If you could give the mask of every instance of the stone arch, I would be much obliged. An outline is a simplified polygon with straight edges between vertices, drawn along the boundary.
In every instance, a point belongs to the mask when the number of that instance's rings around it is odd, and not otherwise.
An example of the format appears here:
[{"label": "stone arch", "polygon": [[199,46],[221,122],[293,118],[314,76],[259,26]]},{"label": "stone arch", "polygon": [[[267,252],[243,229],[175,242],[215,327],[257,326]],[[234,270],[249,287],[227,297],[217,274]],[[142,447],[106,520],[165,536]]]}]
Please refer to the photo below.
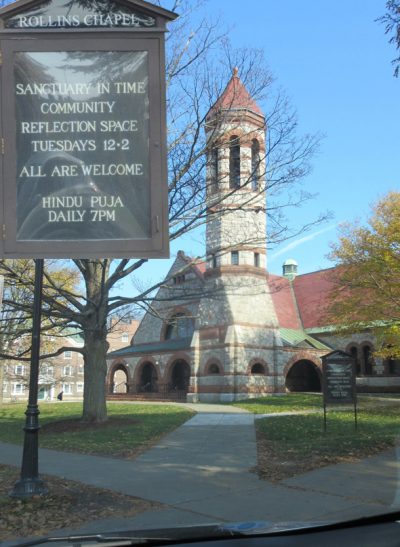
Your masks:
[{"label": "stone arch", "polygon": [[159,368],[152,358],[143,358],[138,364],[135,371],[135,391],[138,393],[156,393],[159,391],[159,387],[160,373]]},{"label": "stone arch", "polygon": [[184,353],[177,353],[170,358],[167,365],[164,379],[168,391],[173,393],[186,394],[189,392],[191,372],[190,358]]},{"label": "stone arch", "polygon": [[128,393],[130,389],[131,381],[131,376],[129,367],[127,363],[123,360],[119,360],[112,363],[108,372],[107,379],[108,393]]},{"label": "stone arch", "polygon": [[299,359],[294,362],[287,371],[285,378],[285,386],[288,391],[293,392],[321,392],[321,372],[319,367],[312,361],[308,359]]},{"label": "stone arch", "polygon": [[287,377],[286,376],[289,370],[293,364],[300,360],[308,360],[312,362],[317,368],[322,375],[322,362],[320,358],[314,354],[306,350],[303,351],[299,351],[294,354],[292,358],[288,361],[283,370],[283,376]]},{"label": "stone arch", "polygon": [[204,375],[219,375],[223,374],[223,367],[219,359],[215,358],[209,358],[206,363],[204,367]]},{"label": "stone arch", "polygon": [[171,323],[171,321],[174,317],[179,315],[183,317],[187,317],[191,319],[193,323],[193,332],[194,330],[194,318],[190,311],[186,308],[182,306],[176,306],[168,315],[164,320],[161,330],[160,337],[160,341],[165,341],[166,339],[167,331]]},{"label": "stone arch", "polygon": [[267,363],[262,359],[256,357],[251,359],[248,365],[247,372],[248,375],[269,375],[269,369]]}]

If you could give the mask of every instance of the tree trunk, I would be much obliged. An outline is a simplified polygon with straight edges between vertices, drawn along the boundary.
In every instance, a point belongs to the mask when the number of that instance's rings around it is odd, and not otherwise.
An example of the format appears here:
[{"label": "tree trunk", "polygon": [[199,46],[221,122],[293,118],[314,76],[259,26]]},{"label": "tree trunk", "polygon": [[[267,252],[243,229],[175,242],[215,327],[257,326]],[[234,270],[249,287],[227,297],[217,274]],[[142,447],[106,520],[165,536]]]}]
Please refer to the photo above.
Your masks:
[{"label": "tree trunk", "polygon": [[106,396],[105,385],[107,370],[106,356],[108,347],[107,338],[107,310],[108,296],[105,286],[105,281],[108,277],[109,261],[93,260],[87,260],[85,277],[87,302],[84,320],[82,324],[84,335],[84,399],[82,419],[85,422],[103,422],[107,420]]},{"label": "tree trunk", "polygon": [[82,420],[85,422],[103,422],[107,420],[107,416],[105,384],[107,369],[106,358],[107,346],[106,341],[97,330],[93,332],[85,333],[84,375],[84,398]]}]

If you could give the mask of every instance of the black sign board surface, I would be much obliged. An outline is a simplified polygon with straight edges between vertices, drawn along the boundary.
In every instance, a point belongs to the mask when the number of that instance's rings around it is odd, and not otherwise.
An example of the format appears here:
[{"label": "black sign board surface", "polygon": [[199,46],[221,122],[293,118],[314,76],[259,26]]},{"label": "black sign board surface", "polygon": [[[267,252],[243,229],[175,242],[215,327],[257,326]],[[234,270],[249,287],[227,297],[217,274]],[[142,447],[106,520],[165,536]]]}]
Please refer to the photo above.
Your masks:
[{"label": "black sign board surface", "polygon": [[355,383],[355,367],[354,360],[352,356],[340,351],[336,351],[327,355],[322,358],[323,366],[323,388],[324,400],[326,404],[333,404],[337,403],[348,404],[354,403],[356,394]]},{"label": "black sign board surface", "polygon": [[350,404],[354,405],[354,420],[356,430],[357,428],[357,408],[356,385],[355,362],[352,356],[344,352],[337,350],[322,357],[322,367],[323,373],[322,377],[324,420],[324,431],[326,431],[327,423],[326,408],[328,404]]},{"label": "black sign board surface", "polygon": [[2,257],[62,258],[109,257],[168,257],[168,231],[165,102],[164,35],[166,22],[175,18],[175,14],[141,0],[111,1],[50,0],[29,2],[22,0],[0,10],[1,98],[2,153],[1,157],[3,234],[0,251]]}]

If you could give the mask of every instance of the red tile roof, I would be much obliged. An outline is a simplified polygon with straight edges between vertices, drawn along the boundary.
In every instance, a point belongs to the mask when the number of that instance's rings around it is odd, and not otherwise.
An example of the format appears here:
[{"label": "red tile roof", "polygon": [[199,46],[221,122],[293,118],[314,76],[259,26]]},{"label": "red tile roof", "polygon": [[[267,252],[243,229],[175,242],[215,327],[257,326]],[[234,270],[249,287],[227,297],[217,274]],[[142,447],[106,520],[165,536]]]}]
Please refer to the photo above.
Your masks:
[{"label": "red tile roof", "polygon": [[185,262],[192,267],[194,272],[201,278],[203,278],[203,274],[205,273],[206,269],[206,262],[204,261],[199,260],[198,258],[194,258],[187,255],[181,250],[182,251],[178,251],[178,255],[182,257]]},{"label": "red tile roof", "polygon": [[224,91],[210,110],[209,114],[213,114],[217,111],[224,109],[228,110],[241,109],[249,110],[259,115],[264,116],[262,111],[245,87],[238,76],[236,67],[233,74]]},{"label": "red tile roof", "polygon": [[302,329],[302,327],[298,314],[294,297],[294,294],[290,283],[288,279],[280,276],[269,274],[268,278],[268,282],[271,292],[273,302],[277,316],[278,322],[280,327],[290,329]]},{"label": "red tile roof", "polygon": [[204,274],[206,270],[206,262],[202,261],[204,262],[199,262],[194,265],[195,268],[200,271],[201,274]]},{"label": "red tile roof", "polygon": [[332,320],[328,320],[327,315],[329,304],[328,298],[331,291],[334,287],[334,276],[336,273],[336,268],[331,268],[297,276],[293,281],[293,288],[302,322],[305,329],[309,328],[322,327],[332,324]]}]

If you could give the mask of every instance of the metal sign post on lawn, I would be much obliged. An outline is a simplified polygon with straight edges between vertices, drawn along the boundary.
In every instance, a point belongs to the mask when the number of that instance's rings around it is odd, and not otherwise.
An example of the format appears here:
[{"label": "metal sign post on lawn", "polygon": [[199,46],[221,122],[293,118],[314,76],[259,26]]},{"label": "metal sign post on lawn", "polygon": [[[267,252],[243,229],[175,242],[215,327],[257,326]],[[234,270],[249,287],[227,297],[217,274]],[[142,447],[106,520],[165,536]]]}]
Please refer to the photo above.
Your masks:
[{"label": "metal sign post on lawn", "polygon": [[355,430],[357,428],[357,406],[356,385],[355,362],[354,358],[350,355],[341,351],[335,351],[322,357],[323,383],[324,431],[326,432],[327,423],[326,416],[326,410],[327,404],[354,404],[354,409]]},{"label": "metal sign post on lawn", "polygon": [[[176,14],[143,0],[117,0],[83,3],[78,0],[18,0],[0,10],[0,49],[1,83],[0,125],[1,219],[0,258],[35,258],[37,288],[41,284],[44,258],[161,258],[169,255],[166,141],[165,59],[165,38],[166,24],[176,18]],[[41,305],[41,290],[35,288],[34,323],[39,325],[39,333],[33,337],[29,404],[26,414],[26,439],[38,434],[37,393]],[[37,436],[35,442],[25,441],[22,478],[14,495],[32,495],[41,491],[37,478],[37,458]]]}]

